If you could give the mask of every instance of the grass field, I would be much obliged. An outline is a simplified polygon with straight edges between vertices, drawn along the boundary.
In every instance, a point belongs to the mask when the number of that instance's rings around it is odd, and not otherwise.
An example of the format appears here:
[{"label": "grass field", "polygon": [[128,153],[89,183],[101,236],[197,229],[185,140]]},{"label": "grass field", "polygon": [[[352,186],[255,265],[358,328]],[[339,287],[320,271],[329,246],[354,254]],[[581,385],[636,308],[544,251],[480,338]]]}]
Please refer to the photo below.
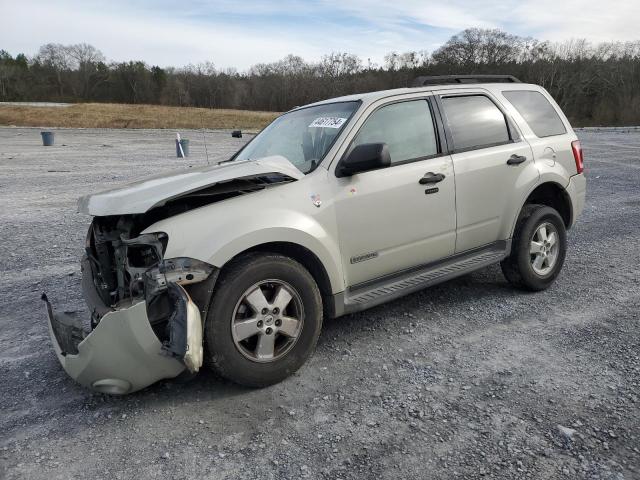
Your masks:
[{"label": "grass field", "polygon": [[244,129],[259,130],[273,120],[278,114],[274,112],[258,112],[254,111],[147,105],[108,104],[87,103],[53,107],[33,106],[0,105],[0,126],[64,127],[75,128],[171,128]]}]

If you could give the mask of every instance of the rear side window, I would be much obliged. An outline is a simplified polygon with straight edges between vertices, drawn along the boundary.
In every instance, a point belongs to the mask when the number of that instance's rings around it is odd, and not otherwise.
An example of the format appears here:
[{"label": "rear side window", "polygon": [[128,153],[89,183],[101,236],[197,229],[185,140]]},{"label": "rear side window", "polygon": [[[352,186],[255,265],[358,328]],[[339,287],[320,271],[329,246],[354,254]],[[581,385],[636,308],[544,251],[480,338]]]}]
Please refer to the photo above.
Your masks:
[{"label": "rear side window", "polygon": [[442,102],[451,132],[453,142],[454,152],[463,151],[504,144],[511,141],[505,116],[490,99],[482,95],[443,97]]},{"label": "rear side window", "polygon": [[535,91],[515,90],[513,91],[503,91],[502,93],[523,117],[537,137],[544,137],[565,134],[566,132],[565,126],[554,108],[542,93]]},{"label": "rear side window", "polygon": [[381,107],[369,117],[353,141],[352,148],[360,144],[375,143],[386,143],[388,146],[392,164],[438,155],[438,147],[434,125],[429,104],[426,100],[417,100],[396,103]]}]

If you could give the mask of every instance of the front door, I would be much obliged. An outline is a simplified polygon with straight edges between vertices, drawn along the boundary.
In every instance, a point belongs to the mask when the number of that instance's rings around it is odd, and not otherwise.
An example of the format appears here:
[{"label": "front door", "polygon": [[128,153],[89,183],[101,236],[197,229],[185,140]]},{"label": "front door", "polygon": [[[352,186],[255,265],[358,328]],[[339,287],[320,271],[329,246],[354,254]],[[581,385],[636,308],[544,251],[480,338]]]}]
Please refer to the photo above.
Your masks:
[{"label": "front door", "polygon": [[392,103],[382,106],[373,112],[356,135],[350,147],[368,143],[384,143],[388,145],[392,164],[388,168],[360,173],[347,178],[336,178],[336,214],[346,286],[353,286],[452,255],[455,248],[455,232],[456,226],[454,173],[450,156],[441,153],[430,103],[425,99]]}]

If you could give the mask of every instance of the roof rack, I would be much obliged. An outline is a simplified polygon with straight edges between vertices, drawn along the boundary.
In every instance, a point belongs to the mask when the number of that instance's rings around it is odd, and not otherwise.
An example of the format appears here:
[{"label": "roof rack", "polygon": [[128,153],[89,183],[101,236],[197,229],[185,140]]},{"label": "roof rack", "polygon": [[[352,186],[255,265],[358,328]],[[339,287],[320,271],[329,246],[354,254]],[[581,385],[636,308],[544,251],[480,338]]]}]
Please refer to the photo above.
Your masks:
[{"label": "roof rack", "polygon": [[412,87],[419,87],[431,85],[454,84],[483,83],[521,83],[521,81],[512,75],[487,75],[481,74],[479,75],[453,75],[431,76],[421,76],[416,78],[412,83]]}]

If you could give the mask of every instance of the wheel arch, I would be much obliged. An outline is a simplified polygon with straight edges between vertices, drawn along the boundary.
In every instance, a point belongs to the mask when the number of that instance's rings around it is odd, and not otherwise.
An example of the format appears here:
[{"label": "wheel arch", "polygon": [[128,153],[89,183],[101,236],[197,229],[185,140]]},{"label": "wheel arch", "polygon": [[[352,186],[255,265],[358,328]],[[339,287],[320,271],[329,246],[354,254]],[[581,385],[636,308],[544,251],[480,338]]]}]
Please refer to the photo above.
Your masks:
[{"label": "wheel arch", "polygon": [[308,270],[316,282],[323,298],[332,294],[331,282],[327,271],[317,255],[307,248],[296,243],[283,241],[274,241],[256,245],[238,254],[235,258],[246,253],[253,252],[277,253],[295,260]]},{"label": "wheel arch", "polygon": [[271,241],[257,244],[256,244],[237,253],[220,266],[221,273],[224,273],[225,267],[238,258],[249,253],[276,253],[290,258],[298,262],[306,269],[307,269],[317,284],[321,294],[326,315],[330,317],[335,317],[334,292],[337,286],[332,281],[330,273],[318,255],[309,248],[298,243],[287,241]]},{"label": "wheel arch", "polygon": [[573,210],[571,198],[569,194],[561,184],[553,180],[549,180],[535,186],[532,190],[526,197],[519,210],[518,216],[514,221],[512,228],[512,237],[513,235],[517,221],[523,208],[529,204],[539,204],[548,206],[555,209],[560,215],[567,229],[570,228],[573,222]]},{"label": "wheel arch", "polygon": [[281,253],[291,257],[304,264],[315,265],[320,265],[328,280],[332,294],[344,290],[341,267],[341,263],[335,261],[340,258],[335,251],[337,247],[328,239],[324,230],[306,231],[298,228],[284,227],[271,227],[250,232],[245,235],[230,238],[222,245],[215,249],[214,253],[209,256],[208,262],[222,269],[228,262],[242,254],[253,251],[269,251],[270,247],[274,249],[270,252]]}]

